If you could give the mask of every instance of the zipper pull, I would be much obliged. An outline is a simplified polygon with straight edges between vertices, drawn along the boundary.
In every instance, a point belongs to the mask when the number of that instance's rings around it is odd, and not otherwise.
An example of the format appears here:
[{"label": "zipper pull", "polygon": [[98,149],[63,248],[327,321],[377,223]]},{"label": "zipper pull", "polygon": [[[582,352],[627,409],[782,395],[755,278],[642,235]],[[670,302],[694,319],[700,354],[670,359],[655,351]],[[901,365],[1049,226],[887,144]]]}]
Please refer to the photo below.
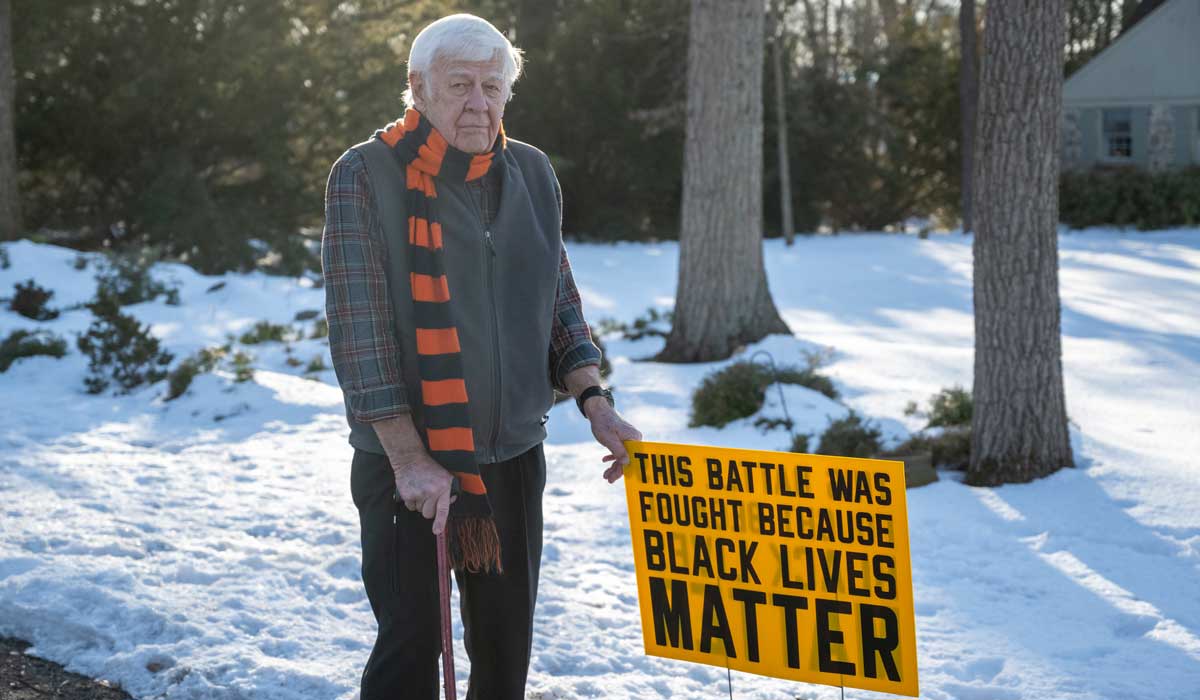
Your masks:
[{"label": "zipper pull", "polygon": [[490,230],[485,230],[485,242],[491,253],[492,257],[496,257],[496,252],[493,239],[491,235]]}]

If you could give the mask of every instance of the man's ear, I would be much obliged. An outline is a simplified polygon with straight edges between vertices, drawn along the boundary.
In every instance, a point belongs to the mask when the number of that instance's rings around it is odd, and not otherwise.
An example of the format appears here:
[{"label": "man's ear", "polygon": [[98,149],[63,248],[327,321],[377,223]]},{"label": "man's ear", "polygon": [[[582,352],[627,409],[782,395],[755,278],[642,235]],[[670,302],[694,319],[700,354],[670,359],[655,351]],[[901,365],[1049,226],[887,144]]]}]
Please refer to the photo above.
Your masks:
[{"label": "man's ear", "polygon": [[426,85],[422,75],[417,72],[410,71],[408,75],[409,87],[412,96],[414,107],[419,110],[422,110],[424,106]]}]

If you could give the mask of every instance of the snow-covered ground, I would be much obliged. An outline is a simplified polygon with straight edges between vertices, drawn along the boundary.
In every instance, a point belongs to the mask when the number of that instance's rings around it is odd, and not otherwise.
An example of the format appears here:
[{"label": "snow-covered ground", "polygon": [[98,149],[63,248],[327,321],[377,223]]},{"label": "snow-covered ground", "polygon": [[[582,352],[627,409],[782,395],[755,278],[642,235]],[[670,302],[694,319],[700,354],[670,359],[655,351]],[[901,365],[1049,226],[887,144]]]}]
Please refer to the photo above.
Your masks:
[{"label": "snow-covered ground", "polygon": [[[306,379],[278,343],[253,346],[255,381],[236,384],[226,369],[199,377],[184,397],[164,403],[162,383],[121,397],[84,394],[86,364],[73,339],[91,320],[85,309],[40,323],[0,310],[0,338],[16,328],[46,327],[68,337],[67,357],[18,360],[0,382],[0,633],[33,641],[30,652],[118,682],[137,698],[349,699],[357,696],[357,682],[374,638],[374,622],[360,582],[357,516],[349,494],[350,457],[340,393],[331,369]],[[1200,698],[1200,230],[1151,233],[1070,232],[1061,237],[1066,392],[1078,467],[1026,486],[968,488],[949,475],[908,495],[922,695],[934,699]],[[902,408],[954,383],[970,387],[972,359],[970,239],[959,236],[846,235],[766,242],[771,291],[797,338],[771,337],[742,355],[766,348],[780,363],[800,363],[803,352],[827,347],[842,403],[790,386],[786,403],[800,430],[814,434],[851,407],[878,421],[893,441],[921,425]],[[601,453],[572,403],[555,407],[549,426],[545,551],[529,692],[530,698],[725,698],[725,670],[643,656],[623,488],[601,480]],[[258,274],[204,277],[181,265],[159,265],[154,274],[180,284],[181,306],[149,301],[124,309],[148,324],[177,358],[266,320],[288,324],[301,309],[323,309],[323,292],[306,281]],[[636,361],[657,351],[661,340],[609,340],[619,407],[652,440],[782,449],[788,442],[784,432],[763,433],[747,419],[718,430],[686,428],[690,392],[715,365],[678,366]],[[569,245],[589,319],[631,320],[649,308],[670,309],[676,276],[675,244]],[[84,301],[94,294],[94,265],[76,271],[74,251],[21,241],[7,246],[13,265],[0,271],[0,296],[30,276],[55,292],[52,307]],[[735,698],[837,698],[840,690],[733,673]],[[291,342],[293,356],[303,361],[328,352],[322,340]],[[773,390],[761,415],[781,416]],[[877,697],[851,688],[845,697]]]}]

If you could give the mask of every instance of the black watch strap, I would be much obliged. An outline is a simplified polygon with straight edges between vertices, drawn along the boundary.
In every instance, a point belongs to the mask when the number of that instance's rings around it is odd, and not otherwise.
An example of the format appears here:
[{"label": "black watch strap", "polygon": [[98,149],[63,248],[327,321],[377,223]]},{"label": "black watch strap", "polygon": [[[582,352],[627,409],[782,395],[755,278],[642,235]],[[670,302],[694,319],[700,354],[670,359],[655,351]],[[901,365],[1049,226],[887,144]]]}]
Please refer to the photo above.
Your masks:
[{"label": "black watch strap", "polygon": [[590,398],[597,396],[603,396],[612,407],[615,403],[611,392],[608,388],[603,388],[598,385],[592,385],[584,390],[577,399],[577,405],[581,413],[587,418],[587,415],[583,408],[584,402]]}]

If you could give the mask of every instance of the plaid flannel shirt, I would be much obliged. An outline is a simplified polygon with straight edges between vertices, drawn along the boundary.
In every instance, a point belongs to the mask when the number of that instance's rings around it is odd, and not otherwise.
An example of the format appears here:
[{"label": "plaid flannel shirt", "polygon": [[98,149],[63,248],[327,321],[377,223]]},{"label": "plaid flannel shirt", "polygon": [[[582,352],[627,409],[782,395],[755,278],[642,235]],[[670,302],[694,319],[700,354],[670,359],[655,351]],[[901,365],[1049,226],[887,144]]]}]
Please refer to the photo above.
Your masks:
[{"label": "plaid flannel shirt", "polygon": [[[394,324],[386,277],[387,247],[362,156],[351,148],[334,164],[326,188],[326,222],[322,237],[321,250],[330,350],[335,372],[356,421],[371,422],[410,412],[409,402],[400,370],[400,349],[393,332]],[[600,352],[592,341],[564,244],[561,254],[549,352],[550,381],[556,389],[566,392],[564,377],[578,367],[600,364]],[[487,220],[494,216],[495,203],[499,201],[499,178],[490,177],[470,188]],[[561,212],[561,192],[556,183],[556,192]]]}]

